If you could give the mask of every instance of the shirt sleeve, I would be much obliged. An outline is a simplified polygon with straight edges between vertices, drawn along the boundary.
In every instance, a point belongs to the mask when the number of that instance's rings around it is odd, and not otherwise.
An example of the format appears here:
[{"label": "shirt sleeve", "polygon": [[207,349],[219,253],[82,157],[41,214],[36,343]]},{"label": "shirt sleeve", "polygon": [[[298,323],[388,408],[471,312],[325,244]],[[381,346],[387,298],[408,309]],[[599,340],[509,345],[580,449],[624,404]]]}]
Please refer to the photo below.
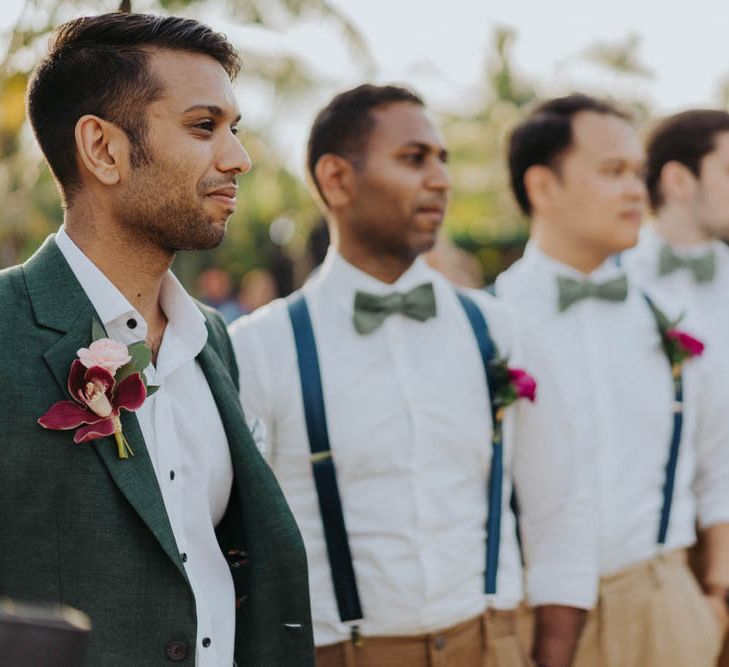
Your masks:
[{"label": "shirt sleeve", "polygon": [[257,447],[266,460],[270,464],[273,458],[274,412],[274,403],[271,399],[274,389],[271,385],[273,378],[267,367],[266,352],[261,342],[255,315],[249,315],[238,319],[228,327],[239,372],[240,398],[245,417]]},{"label": "shirt sleeve", "polygon": [[[531,605],[559,604],[588,609],[595,604],[598,581],[596,511],[593,495],[590,491],[590,478],[571,420],[560,397],[560,386],[552,369],[548,350],[541,349],[538,337],[527,337],[517,336],[519,354],[512,366],[518,365],[535,377],[538,385],[535,403],[522,399],[517,402],[514,420],[513,478],[519,510],[519,528],[524,553],[527,596]],[[524,332],[517,319],[516,332]]]},{"label": "shirt sleeve", "polygon": [[[697,382],[698,409],[695,439],[696,446],[696,473],[693,486],[696,497],[699,527],[705,528],[718,523],[729,522],[729,360],[726,355],[715,350],[713,355],[707,346],[706,357],[686,362],[686,372],[695,371],[694,377],[686,378]],[[698,364],[694,370],[689,367],[692,363]],[[691,391],[692,387],[687,383],[686,392]]]}]

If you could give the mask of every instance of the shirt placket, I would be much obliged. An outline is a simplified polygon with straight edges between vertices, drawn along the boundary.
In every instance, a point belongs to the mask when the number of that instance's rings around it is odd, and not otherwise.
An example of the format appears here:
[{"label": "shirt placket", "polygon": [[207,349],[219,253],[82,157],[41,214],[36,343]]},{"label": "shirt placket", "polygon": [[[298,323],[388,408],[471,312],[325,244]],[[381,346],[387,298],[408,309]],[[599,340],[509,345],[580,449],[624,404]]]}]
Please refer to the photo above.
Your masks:
[{"label": "shirt placket", "polygon": [[386,336],[399,389],[405,400],[410,437],[406,445],[409,449],[409,466],[410,499],[415,520],[410,532],[414,562],[418,562],[421,581],[422,601],[416,606],[420,624],[426,625],[430,614],[427,601],[430,599],[431,579],[424,556],[428,541],[425,532],[425,511],[426,503],[423,495],[428,493],[427,486],[420,473],[423,442],[420,424],[415,406],[415,388],[413,384],[416,380],[411,369],[408,367],[407,340],[405,328],[405,321],[402,316],[396,315],[390,317],[386,323]]}]

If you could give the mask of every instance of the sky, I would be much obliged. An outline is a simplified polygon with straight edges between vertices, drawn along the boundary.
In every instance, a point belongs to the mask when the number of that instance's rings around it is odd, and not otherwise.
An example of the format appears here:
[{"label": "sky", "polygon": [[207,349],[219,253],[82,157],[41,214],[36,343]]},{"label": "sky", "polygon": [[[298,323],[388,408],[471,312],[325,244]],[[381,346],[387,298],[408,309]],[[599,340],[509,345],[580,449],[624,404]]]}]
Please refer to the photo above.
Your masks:
[{"label": "sky", "polygon": [[[729,3],[718,0],[695,0],[679,3],[663,3],[635,0],[397,0],[329,0],[355,23],[365,38],[376,65],[373,78],[378,82],[397,81],[412,84],[436,110],[451,111],[472,109],[483,77],[493,31],[500,25],[515,28],[517,35],[512,58],[520,74],[538,83],[543,95],[559,94],[578,89],[638,97],[649,103],[656,113],[669,113],[691,106],[717,105],[720,84],[729,74],[726,39],[729,34]],[[203,18],[235,39],[271,52],[283,51],[301,55],[326,82],[310,102],[277,117],[279,142],[299,162],[304,134],[316,108],[326,102],[332,93],[361,81],[362,70],[357,68],[338,31],[319,20],[302,21],[275,38],[250,29],[234,28],[224,14],[206,9]],[[620,41],[633,33],[641,39],[638,53],[641,62],[653,72],[653,78],[633,77],[618,79],[585,64],[581,56],[594,43]],[[0,33],[15,21],[22,0],[1,0]],[[251,94],[241,105],[254,117],[267,117],[269,100],[263,96],[255,103]],[[150,0],[138,0],[135,4],[138,8]]]}]

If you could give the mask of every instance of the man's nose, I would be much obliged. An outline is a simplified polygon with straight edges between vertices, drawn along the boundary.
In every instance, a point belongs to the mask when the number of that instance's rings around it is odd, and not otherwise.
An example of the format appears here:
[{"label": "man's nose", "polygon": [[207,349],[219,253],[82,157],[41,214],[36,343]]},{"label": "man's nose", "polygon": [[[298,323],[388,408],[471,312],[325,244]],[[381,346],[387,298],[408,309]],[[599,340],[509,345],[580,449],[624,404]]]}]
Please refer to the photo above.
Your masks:
[{"label": "man's nose", "polygon": [[220,156],[218,167],[221,172],[231,172],[235,174],[244,174],[251,170],[252,164],[250,157],[246,150],[237,137],[231,133],[226,140]]},{"label": "man's nose", "polygon": [[432,168],[428,171],[428,179],[426,183],[427,187],[438,190],[446,191],[450,190],[451,184],[450,174],[446,163],[439,159],[434,161]]}]

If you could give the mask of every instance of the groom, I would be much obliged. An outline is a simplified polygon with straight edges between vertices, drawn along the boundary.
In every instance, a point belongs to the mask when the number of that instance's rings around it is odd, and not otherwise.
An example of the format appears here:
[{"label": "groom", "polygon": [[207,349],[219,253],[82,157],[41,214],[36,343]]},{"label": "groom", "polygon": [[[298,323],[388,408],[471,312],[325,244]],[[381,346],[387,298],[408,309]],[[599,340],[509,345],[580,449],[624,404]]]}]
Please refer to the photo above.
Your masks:
[{"label": "groom", "polygon": [[[306,563],[300,535],[275,480],[253,444],[237,400],[237,370],[224,325],[217,314],[194,303],[169,270],[176,251],[212,248],[220,243],[236,203],[237,176],[250,170],[250,159],[235,135],[240,116],[231,84],[239,68],[238,56],[223,36],[192,20],[131,14],[111,14],[74,20],[61,26],[29,85],[27,104],[31,125],[57,182],[65,210],[64,226],[25,264],[0,272],[0,300],[6,315],[0,328],[3,362],[0,367],[0,594],[21,601],[69,604],[88,613],[93,625],[86,664],[115,666],[180,664],[205,666],[313,664]],[[82,393],[70,397],[66,379],[79,350],[91,344],[92,327],[119,344],[147,344],[153,361],[144,369],[148,383],[160,387],[132,412],[121,410],[120,428],[134,455],[120,459],[114,437],[103,436],[75,444],[73,430],[44,430],[37,420],[56,403],[74,398],[81,406],[100,385],[114,405],[125,402],[99,379],[104,374],[83,370]],[[75,410],[91,415],[103,412],[96,403]]]}]

